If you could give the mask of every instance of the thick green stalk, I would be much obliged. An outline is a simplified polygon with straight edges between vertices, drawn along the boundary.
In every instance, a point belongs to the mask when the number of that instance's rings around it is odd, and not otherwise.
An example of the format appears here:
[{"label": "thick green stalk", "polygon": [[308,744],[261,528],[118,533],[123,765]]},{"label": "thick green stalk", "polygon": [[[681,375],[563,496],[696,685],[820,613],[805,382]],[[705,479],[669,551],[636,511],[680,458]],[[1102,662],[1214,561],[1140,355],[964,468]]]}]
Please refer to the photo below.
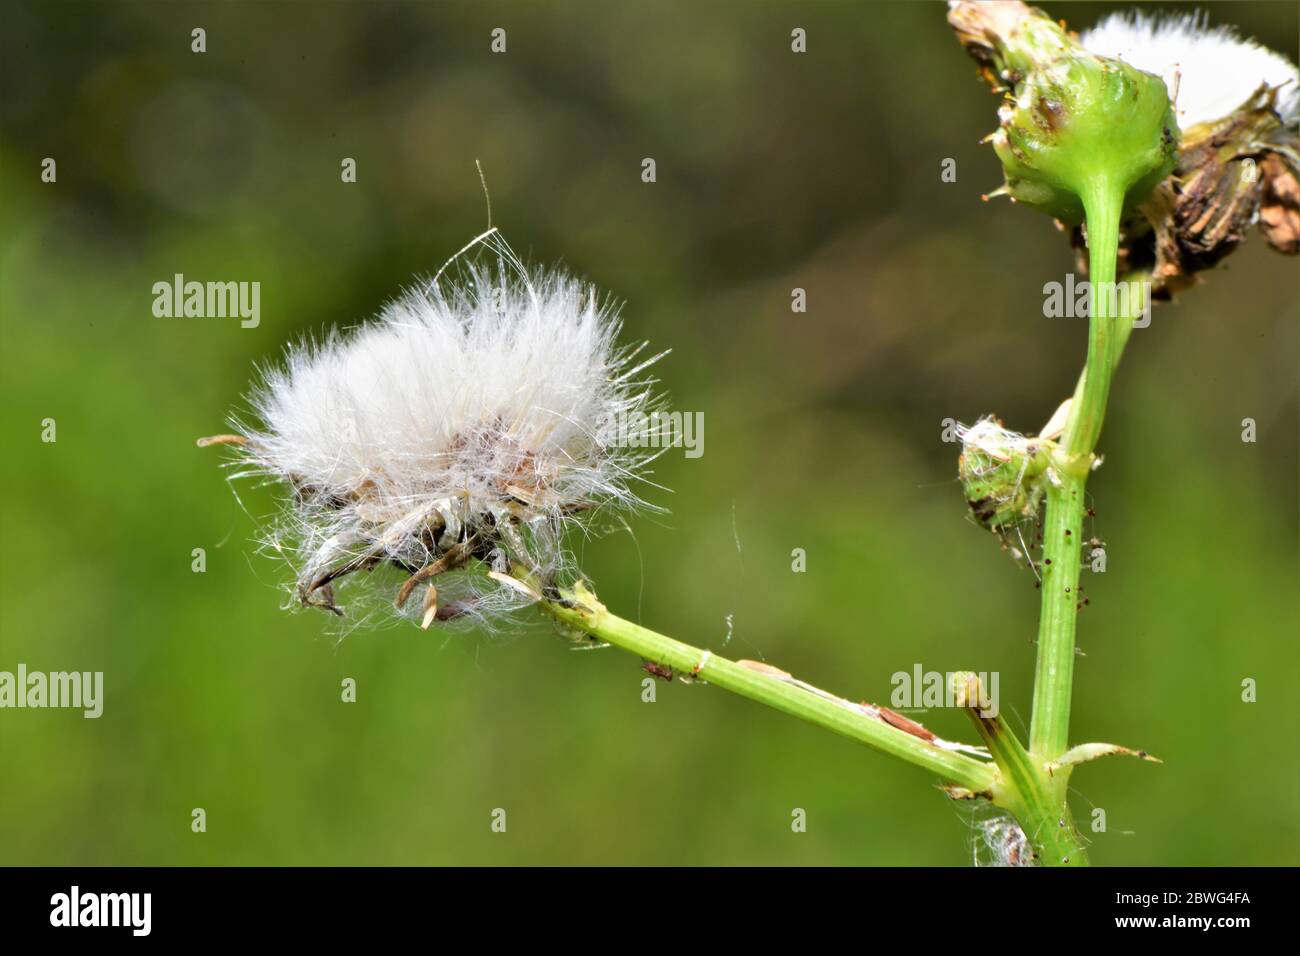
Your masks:
[{"label": "thick green stalk", "polygon": [[1044,540],[1041,579],[1042,598],[1030,739],[1030,749],[1044,762],[1053,760],[1067,749],[1075,641],[1084,503],[1085,475],[1060,474],[1061,485],[1048,488],[1043,532]]},{"label": "thick green stalk", "polygon": [[[1067,750],[1075,640],[1086,481],[1093,463],[1093,450],[1101,433],[1112,375],[1119,350],[1119,320],[1114,307],[1119,300],[1115,285],[1119,222],[1124,197],[1123,190],[1102,179],[1085,198],[1089,252],[1089,278],[1092,289],[1087,363],[1073,402],[1055,468],[1058,480],[1048,486],[1043,534],[1042,595],[1030,744],[1030,750],[1041,763],[1054,760]],[[1068,774],[1057,783],[1062,795]]]},{"label": "thick green stalk", "polygon": [[654,663],[688,675],[835,732],[912,763],[974,793],[990,793],[995,787],[998,775],[994,765],[938,746],[934,743],[889,724],[846,702],[794,680],[773,669],[755,669],[673,639],[611,614],[591,593],[580,587],[556,600],[542,600],[540,607],[558,621]]},{"label": "thick green stalk", "polygon": [[1090,458],[1101,433],[1114,366],[1117,359],[1118,319],[1115,308],[1120,298],[1115,282],[1120,220],[1124,197],[1124,190],[1102,179],[1085,199],[1091,295],[1088,353],[1086,358],[1084,387],[1068,421],[1063,443],[1067,453],[1080,459],[1079,466],[1090,465]]},{"label": "thick green stalk", "polygon": [[[1075,616],[1070,604],[1077,608],[1081,596],[1077,587],[1082,563],[1081,544],[1086,471],[1062,474],[1062,486],[1048,488],[1044,536],[1044,556],[1053,562],[1043,566],[1044,589],[1050,578],[1057,589],[1043,594],[1043,613],[1040,619],[1040,652],[1036,682],[1033,727],[1038,733],[1031,732],[1031,747],[1037,752],[1059,755],[1068,743],[1069,690],[1072,684],[1073,652],[1067,658],[1063,649],[1074,646]],[[1131,334],[1135,318],[1147,308],[1151,273],[1135,270],[1117,281],[1127,291],[1128,299],[1117,299],[1128,308],[1116,315],[1110,329],[1108,383],[1118,365]],[[1102,419],[1099,415],[1089,422],[1088,428],[1093,446],[1069,445],[1072,437],[1077,442],[1085,427],[1068,430],[1062,446],[1092,452]],[[1079,377],[1072,407],[1083,408],[1087,401],[1096,399],[1096,391],[1088,387],[1089,373],[1087,367]],[[1048,636],[1049,655],[1042,654],[1044,635]],[[1080,544],[1079,549],[1064,546],[1072,541]],[[1109,311],[1109,300],[1100,307]],[[1049,763],[1056,756],[1045,756]]]}]

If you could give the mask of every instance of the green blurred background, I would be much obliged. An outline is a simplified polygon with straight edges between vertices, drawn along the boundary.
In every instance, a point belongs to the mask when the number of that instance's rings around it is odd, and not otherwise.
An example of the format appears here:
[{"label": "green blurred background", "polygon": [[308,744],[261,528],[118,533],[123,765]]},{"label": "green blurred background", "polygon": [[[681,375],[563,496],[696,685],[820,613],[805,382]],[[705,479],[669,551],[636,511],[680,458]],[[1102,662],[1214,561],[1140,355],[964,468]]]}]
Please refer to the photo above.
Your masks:
[{"label": "green blurred background", "polygon": [[[679,408],[706,414],[704,457],[662,457],[652,498],[672,511],[583,545],[581,562],[609,607],[690,642],[726,653],[765,660],[850,697],[887,701],[896,670],[999,670],[1003,708],[1018,728],[1028,720],[1037,608],[1033,579],[967,518],[941,421],[995,412],[1019,430],[1036,430],[1073,386],[1085,346],[1083,322],[1042,317],[1042,286],[1072,269],[1072,253],[1046,216],[978,198],[1001,180],[992,153],[978,144],[997,108],[933,3],[5,3],[0,64],[0,307],[3,343],[0,669],[104,671],[106,704],[100,720],[58,710],[0,711],[0,862],[30,864],[968,864],[974,837],[969,810],[944,799],[926,773],[716,690],[672,682],[643,704],[639,660],[614,650],[580,654],[528,615],[492,634],[391,627],[340,632],[323,613],[281,611],[284,568],[255,552],[257,522],[274,508],[270,490],[226,484],[221,451],[194,448],[241,404],[253,370],[301,332],[364,319],[418,273],[429,274],[485,225],[475,158],[486,171],[496,222],[521,255],[567,265],[624,300],[627,335],[674,348],[661,373]],[[1300,856],[1297,690],[1297,270],[1256,238],[1134,337],[1113,394],[1091,531],[1109,542],[1108,573],[1087,577],[1072,738],[1144,746],[1166,762],[1100,761],[1074,775],[1076,816],[1104,808],[1109,831],[1092,835],[1094,861],[1109,864],[1295,864]],[[261,321],[153,318],[151,285],[180,271],[189,279],[261,281]],[[1296,4],[1209,4],[1210,13],[1296,59]],[[941,709],[919,717],[942,735],[971,739],[962,715]],[[1056,3],[1047,8],[1082,29],[1112,5]],[[808,53],[790,53],[791,28],[807,29]],[[38,180],[44,156],[58,160],[56,185]],[[791,288],[807,289],[808,313],[791,313]],[[507,29],[507,53],[489,52],[492,28]],[[342,158],[357,159],[358,183],[340,182]],[[641,158],[656,158],[658,182],[641,183]],[[189,51],[193,27],[207,30],[207,53]],[[191,572],[191,549],[207,549],[207,573]],[[190,832],[193,807],[207,810],[207,833]],[[807,833],[790,832],[793,807],[807,810]],[[505,835],[488,828],[495,807],[509,812]],[[1258,421],[1258,443],[1240,441],[1245,416]],[[340,702],[344,677],[358,681],[357,703]],[[1240,702],[1245,677],[1258,681],[1258,703]],[[57,420],[57,444],[40,442],[44,418]],[[807,573],[791,573],[794,547],[807,549]],[[940,182],[941,161],[957,159],[957,182]]]}]

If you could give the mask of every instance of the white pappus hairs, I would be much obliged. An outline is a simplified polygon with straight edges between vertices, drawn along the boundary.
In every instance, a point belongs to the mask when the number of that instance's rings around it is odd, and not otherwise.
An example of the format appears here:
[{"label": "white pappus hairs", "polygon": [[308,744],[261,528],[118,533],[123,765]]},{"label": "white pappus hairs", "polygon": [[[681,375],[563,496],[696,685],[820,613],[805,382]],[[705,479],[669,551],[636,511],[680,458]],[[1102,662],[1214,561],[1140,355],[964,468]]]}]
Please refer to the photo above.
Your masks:
[{"label": "white pappus hairs", "polygon": [[[293,563],[300,603],[342,614],[333,590],[345,575],[393,566],[407,576],[396,593],[395,606],[411,610],[422,626],[467,615],[478,617],[519,606],[550,586],[570,562],[563,540],[569,525],[588,527],[597,511],[627,509],[644,504],[633,489],[654,454],[621,441],[614,423],[659,409],[654,380],[638,376],[665,353],[640,359],[644,345],[620,349],[618,308],[593,287],[559,269],[529,272],[498,238],[494,264],[462,266],[450,289],[435,282],[405,291],[367,324],[290,347],[284,364],[267,369],[250,399],[261,425],[252,429],[233,419],[237,434],[203,441],[240,446],[239,477],[258,473],[289,485],[293,495],[267,543]],[[407,602],[418,585],[424,587],[423,602]]]},{"label": "white pappus hairs", "polygon": [[1224,25],[1210,28],[1205,12],[1152,16],[1135,11],[1111,15],[1081,36],[1081,43],[1093,54],[1120,58],[1130,65],[1163,78],[1174,104],[1179,124],[1184,130],[1194,125],[1223,119],[1239,109],[1263,84],[1278,89],[1276,110],[1285,124],[1294,126],[1300,119],[1300,73],[1287,58],[1248,39],[1241,38],[1233,27]]}]

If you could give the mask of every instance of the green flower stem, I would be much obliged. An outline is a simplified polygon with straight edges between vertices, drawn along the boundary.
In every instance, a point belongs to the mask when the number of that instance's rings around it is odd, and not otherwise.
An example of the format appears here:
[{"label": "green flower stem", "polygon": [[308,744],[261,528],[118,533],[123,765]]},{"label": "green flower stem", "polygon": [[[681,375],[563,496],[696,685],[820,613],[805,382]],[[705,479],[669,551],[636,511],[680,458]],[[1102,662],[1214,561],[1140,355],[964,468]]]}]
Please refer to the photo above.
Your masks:
[{"label": "green flower stem", "polygon": [[540,601],[541,609],[559,622],[648,660],[835,732],[912,763],[974,793],[988,793],[995,789],[998,774],[995,765],[941,747],[871,716],[843,701],[789,678],[782,679],[774,668],[769,672],[752,668],[678,641],[621,618],[609,612],[590,592],[580,585],[560,598]]},{"label": "green flower stem", "polygon": [[[1055,471],[1059,479],[1047,491],[1042,570],[1042,601],[1030,742],[1030,749],[1041,764],[1055,760],[1067,750],[1081,555],[1086,482],[1094,460],[1093,452],[1101,432],[1112,375],[1132,328],[1132,319],[1143,305],[1139,295],[1126,298],[1109,294],[1115,287],[1116,256],[1123,191],[1101,180],[1086,200],[1089,249],[1089,277],[1092,289],[1089,343],[1086,365],[1074,397]],[[1068,772],[1057,779],[1057,790],[1063,795]],[[1125,314],[1113,314],[1116,302],[1128,304]],[[1140,283],[1143,276],[1130,276],[1130,281]],[[1128,287],[1135,290],[1145,288],[1140,284]]]},{"label": "green flower stem", "polygon": [[1086,474],[1091,464],[1091,455],[1100,436],[1106,408],[1111,377],[1117,357],[1117,317],[1111,314],[1112,295],[1115,285],[1120,216],[1124,197],[1123,190],[1103,180],[1099,182],[1085,201],[1089,258],[1089,282],[1092,289],[1088,349],[1082,391],[1073,404],[1062,444],[1068,454],[1076,459],[1074,464]]},{"label": "green flower stem", "polygon": [[[1146,308],[1146,299],[1152,274],[1146,270],[1137,270],[1117,279],[1118,283],[1140,293],[1142,298],[1135,300],[1130,299],[1130,313],[1126,316],[1130,321],[1118,321],[1115,330],[1115,337],[1112,348],[1113,356],[1111,367],[1112,377],[1124,352],[1134,326],[1131,320]],[[1086,370],[1081,373],[1074,395],[1075,402],[1081,402],[1086,380]]]},{"label": "green flower stem", "polygon": [[[1111,380],[1137,316],[1144,307],[1148,275],[1140,272],[1126,277],[1127,296],[1121,297],[1115,288],[1117,244],[1124,192],[1101,182],[1086,200],[1089,248],[1089,277],[1092,289],[1088,355],[1074,397],[1055,469],[1058,481],[1048,486],[1043,536],[1042,599],[1029,752],[1025,755],[1014,735],[1006,732],[1004,745],[988,744],[1008,782],[1008,803],[1045,865],[1083,865],[1087,862],[1066,803],[1071,766],[1066,765],[1049,772],[1047,765],[1055,762],[1067,751],[1077,622],[1086,485],[1104,419]],[[1018,768],[1023,753],[1028,775]]]},{"label": "green flower stem", "polygon": [[1042,602],[1040,617],[1030,741],[1031,749],[1044,763],[1055,759],[1067,750],[1077,610],[1086,476],[1065,473],[1060,475],[1060,486],[1050,486],[1047,493],[1041,578]]}]

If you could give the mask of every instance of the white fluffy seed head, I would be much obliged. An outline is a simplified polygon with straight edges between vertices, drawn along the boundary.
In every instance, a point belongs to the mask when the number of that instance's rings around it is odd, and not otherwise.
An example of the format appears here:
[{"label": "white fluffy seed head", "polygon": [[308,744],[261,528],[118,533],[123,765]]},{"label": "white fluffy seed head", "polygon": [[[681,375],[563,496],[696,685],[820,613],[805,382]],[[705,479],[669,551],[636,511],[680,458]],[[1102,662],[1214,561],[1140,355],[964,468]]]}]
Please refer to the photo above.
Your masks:
[{"label": "white fluffy seed head", "polygon": [[1237,111],[1263,83],[1279,89],[1276,109],[1286,124],[1293,125],[1300,120],[1300,77],[1295,66],[1283,56],[1238,35],[1232,26],[1209,27],[1205,13],[1156,16],[1130,12],[1112,15],[1081,36],[1081,42],[1093,54],[1118,58],[1141,70],[1162,77],[1173,101],[1180,127],[1185,130],[1197,124],[1219,120]]},{"label": "white fluffy seed head", "polygon": [[[564,531],[602,509],[640,505],[634,487],[652,454],[626,446],[614,424],[657,407],[650,381],[636,378],[653,359],[638,362],[639,349],[619,349],[617,309],[592,287],[559,270],[529,275],[516,260],[503,257],[490,267],[466,266],[452,289],[418,287],[399,296],[368,324],[290,348],[285,364],[268,370],[250,399],[261,425],[234,425],[244,438],[242,474],[262,474],[289,484],[295,495],[269,543],[293,562],[302,602],[336,610],[333,588],[352,572],[393,565],[410,575],[438,564],[439,575],[426,578],[441,593],[408,605],[417,620],[433,604],[445,617],[499,610],[523,601],[520,589],[496,585],[483,570],[525,569],[537,585],[549,584],[565,564]],[[472,562],[476,573],[455,574]]]}]

